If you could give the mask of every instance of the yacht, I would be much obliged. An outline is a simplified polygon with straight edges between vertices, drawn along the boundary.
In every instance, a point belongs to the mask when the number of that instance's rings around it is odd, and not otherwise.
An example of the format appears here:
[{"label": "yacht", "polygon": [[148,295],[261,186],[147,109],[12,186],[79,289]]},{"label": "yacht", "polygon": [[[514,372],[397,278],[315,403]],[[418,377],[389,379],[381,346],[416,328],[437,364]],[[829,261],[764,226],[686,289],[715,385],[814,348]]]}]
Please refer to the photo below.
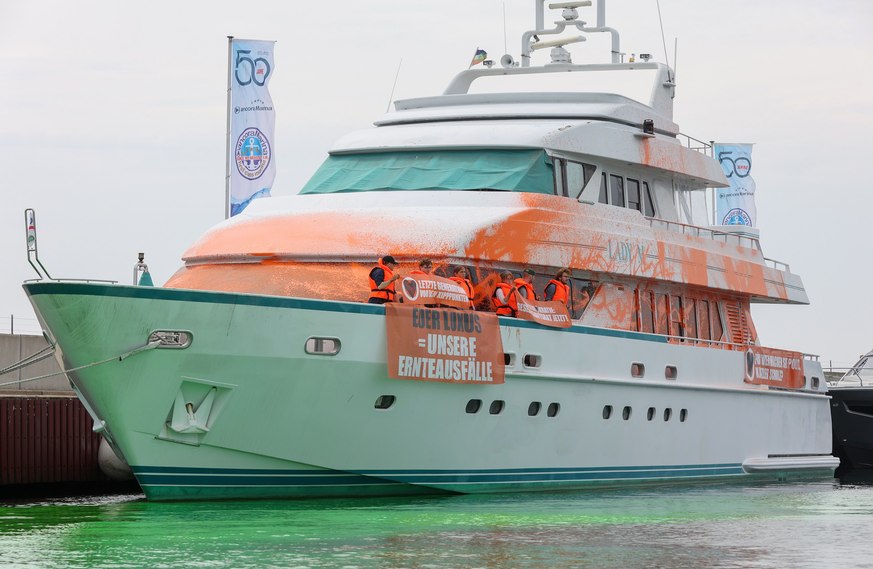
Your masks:
[{"label": "yacht", "polygon": [[[564,2],[548,12],[543,0],[535,0],[535,27],[523,35],[519,62],[510,56],[460,72],[441,95],[399,101],[370,128],[345,135],[297,195],[254,200],[244,211],[209,230],[189,248],[178,271],[161,287],[44,281],[23,285],[58,358],[98,429],[131,468],[149,500],[348,496],[572,490],[618,485],[830,478],[839,461],[831,455],[831,416],[826,382],[817,357],[765,347],[753,324],[751,306],[756,303],[809,304],[803,283],[787,264],[765,258],[756,228],[711,225],[702,198],[709,189],[728,186],[711,146],[684,135],[672,118],[676,79],[670,66],[644,58],[624,61],[617,31],[605,23],[605,0],[598,0],[594,27],[578,18],[590,2]],[[442,276],[463,265],[473,281],[477,313],[487,314],[499,272],[533,270],[537,294],[563,266],[571,270],[567,307],[572,323],[562,329],[508,316],[494,316],[502,345],[499,382],[454,383],[390,377],[386,313],[397,307],[369,303],[368,274],[382,256],[392,255],[405,275],[427,256]],[[573,64],[569,48],[592,34],[607,34],[611,47],[603,63]],[[646,98],[591,88],[592,78],[602,74],[648,81]],[[547,64],[532,65],[540,49],[550,52]]]},{"label": "yacht", "polygon": [[829,385],[829,393],[831,397],[831,411],[833,427],[833,452],[841,461],[840,468],[873,469],[873,351],[866,354],[840,378]]}]

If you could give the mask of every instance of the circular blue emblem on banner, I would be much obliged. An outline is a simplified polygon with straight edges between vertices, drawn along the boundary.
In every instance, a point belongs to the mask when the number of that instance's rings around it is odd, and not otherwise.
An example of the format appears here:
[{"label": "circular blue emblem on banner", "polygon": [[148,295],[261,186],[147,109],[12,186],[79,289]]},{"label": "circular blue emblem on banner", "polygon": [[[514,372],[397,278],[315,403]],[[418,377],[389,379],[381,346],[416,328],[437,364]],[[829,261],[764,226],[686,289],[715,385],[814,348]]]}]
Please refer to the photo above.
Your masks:
[{"label": "circular blue emblem on banner", "polygon": [[266,171],[271,159],[271,146],[265,135],[257,128],[251,127],[244,130],[237,141],[235,153],[236,164],[240,175],[249,180],[257,179]]},{"label": "circular blue emblem on banner", "polygon": [[723,219],[723,225],[739,225],[750,226],[752,225],[750,217],[744,209],[737,208],[729,210]]}]

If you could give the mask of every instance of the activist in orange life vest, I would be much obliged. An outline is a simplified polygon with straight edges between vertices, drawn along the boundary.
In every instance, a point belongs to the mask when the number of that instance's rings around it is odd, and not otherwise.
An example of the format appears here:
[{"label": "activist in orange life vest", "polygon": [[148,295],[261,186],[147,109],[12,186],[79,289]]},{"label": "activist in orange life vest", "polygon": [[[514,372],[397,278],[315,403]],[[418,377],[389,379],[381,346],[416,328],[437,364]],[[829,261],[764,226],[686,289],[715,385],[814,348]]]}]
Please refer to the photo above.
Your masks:
[{"label": "activist in orange life vest", "polygon": [[386,255],[380,259],[377,266],[372,269],[369,274],[369,278],[370,294],[368,299],[368,303],[375,304],[383,304],[396,301],[395,282],[400,278],[400,274],[394,274],[397,264],[392,255]]},{"label": "activist in orange life vest", "polygon": [[433,264],[430,258],[422,258],[419,263],[419,268],[410,272],[410,274],[417,274],[430,275],[433,269]]},{"label": "activist in orange life vest", "polygon": [[532,283],[536,272],[532,269],[528,268],[524,270],[522,278],[515,279],[514,284],[516,285],[519,294],[526,299],[533,300],[538,300],[535,293]]},{"label": "activist in orange life vest", "polygon": [[456,266],[453,271],[454,276],[449,279],[461,285],[466,290],[470,303],[469,309],[474,309],[473,301],[474,295],[473,286],[471,282],[467,277],[467,271],[465,267],[461,266]]},{"label": "activist in orange life vest", "polygon": [[544,297],[545,301],[559,301],[566,305],[569,297],[569,281],[571,272],[569,268],[561,268],[556,274],[555,279],[550,280],[544,291]]},{"label": "activist in orange life vest", "polygon": [[501,282],[497,284],[491,299],[494,307],[498,316],[510,316],[515,317],[517,313],[517,302],[515,298],[515,294],[517,287],[513,285],[514,275],[509,271],[505,271],[500,274]]}]

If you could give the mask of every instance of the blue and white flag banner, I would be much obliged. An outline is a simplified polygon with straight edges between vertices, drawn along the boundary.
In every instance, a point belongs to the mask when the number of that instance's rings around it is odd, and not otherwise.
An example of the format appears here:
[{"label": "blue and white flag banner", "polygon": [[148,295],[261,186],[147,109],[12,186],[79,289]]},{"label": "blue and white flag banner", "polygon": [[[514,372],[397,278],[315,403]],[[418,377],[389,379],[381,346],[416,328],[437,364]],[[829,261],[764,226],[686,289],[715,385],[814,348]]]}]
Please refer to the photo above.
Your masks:
[{"label": "blue and white flag banner", "polygon": [[274,41],[237,40],[233,39],[230,64],[231,90],[231,123],[230,146],[231,159],[230,172],[230,216],[237,215],[254,199],[269,196],[275,177],[274,145],[275,113],[268,87],[274,67]]},{"label": "blue and white flag banner", "polygon": [[730,187],[716,189],[716,223],[722,225],[742,225],[756,227],[756,209],[754,196],[756,189],[756,184],[751,176],[752,164],[751,154],[753,148],[753,144],[715,144],[714,149],[715,155],[722,167]]}]

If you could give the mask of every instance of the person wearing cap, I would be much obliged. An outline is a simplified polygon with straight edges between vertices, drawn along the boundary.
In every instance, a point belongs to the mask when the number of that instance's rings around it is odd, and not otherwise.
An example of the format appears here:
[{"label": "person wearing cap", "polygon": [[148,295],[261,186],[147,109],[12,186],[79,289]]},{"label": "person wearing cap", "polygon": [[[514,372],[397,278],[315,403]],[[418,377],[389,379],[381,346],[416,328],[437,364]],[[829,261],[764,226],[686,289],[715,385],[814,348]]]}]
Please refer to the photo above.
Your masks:
[{"label": "person wearing cap", "polygon": [[372,268],[369,274],[369,278],[370,294],[368,299],[368,303],[375,304],[383,304],[396,301],[395,282],[400,278],[400,274],[394,274],[397,264],[392,255],[386,255],[380,259],[376,267]]},{"label": "person wearing cap", "polygon": [[514,283],[517,288],[517,292],[526,299],[531,300],[537,300],[537,298],[532,284],[535,274],[536,274],[534,270],[530,268],[525,268],[522,278],[515,279]]},{"label": "person wearing cap", "polygon": [[517,302],[515,298],[515,292],[518,288],[513,285],[514,274],[509,271],[505,271],[500,274],[501,282],[497,284],[491,298],[493,305],[498,316],[510,316],[515,317],[517,313]]},{"label": "person wearing cap", "polygon": [[410,272],[410,274],[430,275],[433,269],[433,262],[428,258],[422,258],[419,263],[419,268]]},{"label": "person wearing cap", "polygon": [[469,300],[469,309],[475,309],[473,302],[474,292],[472,282],[467,278],[468,276],[466,268],[462,266],[456,266],[453,271],[453,276],[449,279],[456,282],[465,290]]},{"label": "person wearing cap", "polygon": [[565,267],[560,269],[556,274],[555,278],[548,283],[544,291],[544,299],[547,301],[559,301],[566,305],[569,297],[569,281],[571,272],[570,269]]}]

